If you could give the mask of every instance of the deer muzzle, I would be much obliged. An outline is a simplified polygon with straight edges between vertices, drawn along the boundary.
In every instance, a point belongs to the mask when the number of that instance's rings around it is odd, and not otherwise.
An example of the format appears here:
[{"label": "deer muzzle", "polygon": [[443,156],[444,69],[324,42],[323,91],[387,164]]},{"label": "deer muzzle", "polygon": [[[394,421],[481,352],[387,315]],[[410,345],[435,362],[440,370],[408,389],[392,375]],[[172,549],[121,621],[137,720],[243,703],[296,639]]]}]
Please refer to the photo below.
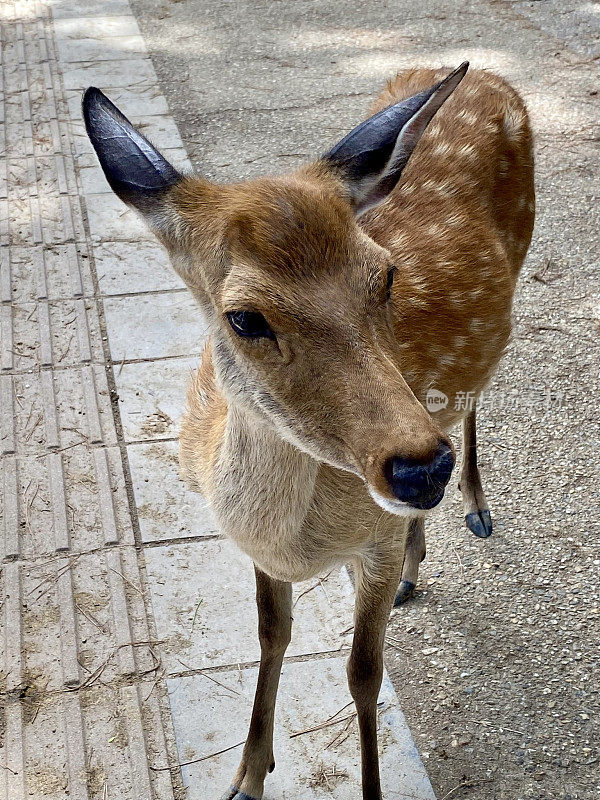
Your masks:
[{"label": "deer muzzle", "polygon": [[385,464],[385,475],[388,482],[396,499],[418,510],[428,510],[436,506],[442,499],[455,463],[454,455],[450,447],[444,443],[440,443],[433,457],[425,463],[413,459],[398,457],[391,457]]}]

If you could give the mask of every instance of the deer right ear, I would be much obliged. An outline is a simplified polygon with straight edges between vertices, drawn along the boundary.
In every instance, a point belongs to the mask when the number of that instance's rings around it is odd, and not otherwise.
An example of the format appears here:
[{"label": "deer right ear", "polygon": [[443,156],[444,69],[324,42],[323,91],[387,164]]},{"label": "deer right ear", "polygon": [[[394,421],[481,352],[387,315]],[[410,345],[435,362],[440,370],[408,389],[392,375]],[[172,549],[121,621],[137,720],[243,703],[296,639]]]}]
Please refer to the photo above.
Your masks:
[{"label": "deer right ear", "polygon": [[113,190],[124,202],[140,211],[147,219],[148,224],[155,229],[161,229],[160,212],[163,206],[163,199],[166,192],[182,179],[181,175],[129,121],[109,99],[98,88],[90,87],[85,92],[82,105],[86,130],[97,155],[108,182]]},{"label": "deer right ear", "polygon": [[383,201],[394,188],[428,124],[447,98],[453,93],[468,69],[468,62],[464,62],[443,80],[432,87],[387,108],[361,123],[322,158],[339,173],[349,189],[356,214],[360,214]]}]

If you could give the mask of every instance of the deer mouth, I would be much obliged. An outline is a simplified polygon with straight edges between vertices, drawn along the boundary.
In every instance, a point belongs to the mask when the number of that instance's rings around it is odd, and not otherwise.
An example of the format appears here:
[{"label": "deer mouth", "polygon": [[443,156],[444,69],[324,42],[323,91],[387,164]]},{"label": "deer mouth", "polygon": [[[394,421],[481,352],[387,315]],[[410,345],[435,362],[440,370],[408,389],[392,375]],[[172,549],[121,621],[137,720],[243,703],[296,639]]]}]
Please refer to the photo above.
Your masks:
[{"label": "deer mouth", "polygon": [[427,513],[440,504],[443,499],[446,491],[443,488],[437,495],[431,497],[426,501],[411,503],[399,500],[393,500],[385,497],[368,485],[369,492],[373,500],[382,508],[392,514],[398,516],[415,517],[417,516],[422,517],[427,515]]}]

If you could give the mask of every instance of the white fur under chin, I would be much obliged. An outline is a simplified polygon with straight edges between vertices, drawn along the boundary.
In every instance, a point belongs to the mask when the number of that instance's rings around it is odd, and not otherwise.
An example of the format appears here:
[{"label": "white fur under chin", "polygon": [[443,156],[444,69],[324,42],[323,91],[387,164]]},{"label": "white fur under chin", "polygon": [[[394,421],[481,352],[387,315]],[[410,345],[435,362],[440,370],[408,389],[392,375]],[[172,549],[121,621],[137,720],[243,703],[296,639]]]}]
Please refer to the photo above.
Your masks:
[{"label": "white fur under chin", "polygon": [[388,512],[397,516],[408,517],[425,517],[429,514],[430,510],[423,510],[417,509],[410,505],[401,501],[392,501],[382,496],[367,484],[368,491],[375,502],[383,509]]}]

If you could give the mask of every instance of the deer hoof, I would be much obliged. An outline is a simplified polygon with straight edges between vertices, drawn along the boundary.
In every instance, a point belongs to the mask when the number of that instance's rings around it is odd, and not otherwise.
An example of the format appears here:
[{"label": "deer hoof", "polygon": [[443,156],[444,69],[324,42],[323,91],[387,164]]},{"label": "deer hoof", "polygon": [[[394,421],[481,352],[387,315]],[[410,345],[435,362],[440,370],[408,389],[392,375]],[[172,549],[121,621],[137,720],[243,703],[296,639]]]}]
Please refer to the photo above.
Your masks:
[{"label": "deer hoof", "polygon": [[254,798],[242,792],[240,792],[232,785],[229,790],[222,796],[221,800],[258,800],[258,798]]},{"label": "deer hoof", "polygon": [[492,523],[490,511],[486,509],[479,511],[468,513],[465,518],[466,525],[471,532],[476,536],[480,538],[488,538],[492,532]]},{"label": "deer hoof", "polygon": [[415,589],[415,584],[410,581],[402,580],[397,591],[396,596],[394,602],[394,607],[398,607],[403,604],[412,597]]}]

